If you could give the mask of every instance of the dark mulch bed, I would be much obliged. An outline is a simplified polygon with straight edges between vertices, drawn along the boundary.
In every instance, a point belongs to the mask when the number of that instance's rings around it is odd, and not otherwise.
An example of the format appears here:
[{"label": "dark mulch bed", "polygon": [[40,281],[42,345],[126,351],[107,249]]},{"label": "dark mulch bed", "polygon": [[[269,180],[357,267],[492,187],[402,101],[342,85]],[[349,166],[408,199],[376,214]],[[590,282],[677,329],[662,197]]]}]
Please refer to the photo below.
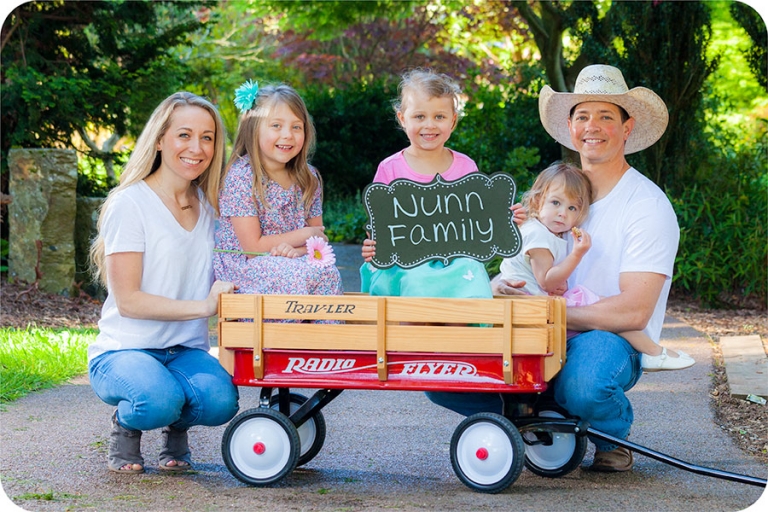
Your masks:
[{"label": "dark mulch bed", "polygon": [[1,295],[0,302],[0,326],[7,327],[25,328],[29,326],[46,327],[64,327],[73,328],[90,327],[95,328],[99,320],[101,309],[101,302],[93,299],[86,294],[82,294],[78,297],[67,297],[45,293],[38,290],[36,286],[18,283],[10,284],[3,280],[0,290]]},{"label": "dark mulch bed", "polygon": [[[715,356],[712,388],[710,394],[716,417],[722,428],[728,432],[744,450],[768,464],[768,407],[730,397],[718,341],[721,336],[760,334],[768,352],[768,316],[764,307],[757,307],[738,309],[707,309],[686,298],[675,297],[670,300],[668,313],[707,335],[711,340]],[[64,297],[40,292],[35,286],[23,284],[9,284],[3,280],[1,290],[0,326],[23,328],[28,326],[49,327],[96,327],[100,315],[101,303],[84,294],[79,297]]]}]

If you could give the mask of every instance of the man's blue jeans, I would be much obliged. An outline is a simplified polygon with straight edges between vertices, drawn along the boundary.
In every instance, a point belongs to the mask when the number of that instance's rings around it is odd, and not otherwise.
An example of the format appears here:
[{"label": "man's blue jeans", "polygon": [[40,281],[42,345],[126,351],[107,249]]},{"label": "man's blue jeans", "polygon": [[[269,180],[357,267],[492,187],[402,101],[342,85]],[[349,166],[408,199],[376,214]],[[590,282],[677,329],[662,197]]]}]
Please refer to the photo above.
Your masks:
[{"label": "man's blue jeans", "polygon": [[232,419],[238,410],[238,392],[230,376],[213,356],[202,350],[178,346],[167,349],[135,350],[123,350],[107,352],[92,360],[89,365],[90,383],[97,396],[106,403],[117,407],[119,422],[123,427],[133,430],[150,430],[170,425],[178,429],[185,429],[195,425],[218,426]]},{"label": "man's blue jeans", "polygon": [[[627,439],[634,418],[631,404],[624,393],[635,385],[641,376],[640,355],[625,339],[615,334],[603,331],[588,331],[568,340],[566,364],[552,382],[556,402],[571,414],[587,421],[595,429],[621,439]],[[481,412],[501,413],[502,407],[501,399],[497,393],[466,393],[426,392],[427,397],[433,402],[465,416]],[[612,450],[617,446],[592,438],[598,450]]]}]

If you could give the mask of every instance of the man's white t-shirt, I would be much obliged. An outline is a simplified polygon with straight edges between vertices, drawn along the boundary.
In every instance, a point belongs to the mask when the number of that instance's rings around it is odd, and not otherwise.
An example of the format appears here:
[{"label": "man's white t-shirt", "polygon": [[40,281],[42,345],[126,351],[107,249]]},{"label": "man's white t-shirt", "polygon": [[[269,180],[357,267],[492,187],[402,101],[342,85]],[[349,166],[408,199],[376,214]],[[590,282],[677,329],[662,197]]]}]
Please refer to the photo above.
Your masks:
[{"label": "man's white t-shirt", "polygon": [[[197,191],[202,208],[197,224],[191,231],[184,230],[158,196],[145,182],[141,181],[116,194],[111,201],[102,223],[101,232],[104,238],[106,255],[123,252],[143,252],[141,290],[147,293],[182,300],[202,300],[206,298],[213,282],[212,256],[213,250],[214,213],[201,191]],[[162,349],[178,345],[209,350],[207,318],[183,321],[161,321],[126,318],[119,314],[114,297],[108,284],[108,296],[103,306],[97,339],[88,348],[89,361],[107,351],[126,349]]]},{"label": "man's white t-shirt", "polygon": [[[588,218],[581,226],[591,237],[592,245],[568,281],[569,289],[581,284],[602,297],[619,295],[619,275],[626,272],[646,272],[664,274],[666,279],[653,314],[644,332],[657,343],[660,338],[679,240],[679,229],[675,213],[669,200],[661,189],[635,169],[631,167],[608,195],[591,205]],[[569,235],[568,242],[569,253],[573,245],[573,240]]]},{"label": "man's white t-shirt", "polygon": [[548,249],[553,257],[553,266],[562,262],[568,254],[567,241],[553,233],[537,219],[531,218],[520,226],[522,242],[521,250],[516,256],[509,258],[504,258],[500,266],[501,278],[510,281],[516,281],[521,280],[527,283],[521,290],[532,295],[548,295],[537,282],[530,263],[529,251],[533,249]]}]

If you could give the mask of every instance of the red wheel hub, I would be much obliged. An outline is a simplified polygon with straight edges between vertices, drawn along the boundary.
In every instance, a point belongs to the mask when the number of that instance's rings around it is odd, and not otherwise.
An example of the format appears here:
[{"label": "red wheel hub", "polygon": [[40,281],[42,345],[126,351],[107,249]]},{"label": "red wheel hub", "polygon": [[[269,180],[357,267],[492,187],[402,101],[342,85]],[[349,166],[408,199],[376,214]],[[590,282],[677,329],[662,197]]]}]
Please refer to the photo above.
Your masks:
[{"label": "red wheel hub", "polygon": [[489,454],[488,450],[486,448],[482,447],[476,451],[476,457],[481,460],[485,460],[488,458]]},{"label": "red wheel hub", "polygon": [[254,444],[253,448],[254,454],[255,452],[258,456],[264,453],[266,449],[265,445],[262,442],[258,442]]}]

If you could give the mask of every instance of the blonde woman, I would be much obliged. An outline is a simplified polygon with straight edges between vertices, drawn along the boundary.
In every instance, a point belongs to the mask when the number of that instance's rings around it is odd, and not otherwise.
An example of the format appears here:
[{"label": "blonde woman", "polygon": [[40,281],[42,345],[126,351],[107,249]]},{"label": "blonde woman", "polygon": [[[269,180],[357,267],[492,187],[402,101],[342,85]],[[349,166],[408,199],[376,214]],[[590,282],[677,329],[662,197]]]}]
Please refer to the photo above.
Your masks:
[{"label": "blonde woman", "polygon": [[97,237],[91,249],[92,266],[108,292],[99,323],[100,334],[88,350],[90,382],[95,393],[107,404],[115,406],[108,450],[108,469],[118,473],[132,474],[145,472],[140,446],[142,431],[162,428],[163,443],[159,455],[160,470],[176,471],[191,470],[191,458],[186,431],[193,425],[216,426],[229,421],[238,411],[238,393],[228,374],[209,353],[207,318],[215,314],[219,294],[234,291],[233,284],[213,280],[212,258],[216,189],[224,160],[224,130],[220,115],[209,101],[188,92],[178,92],[165,99],[150,117],[122,174],[119,186],[112,190],[100,212]]}]

